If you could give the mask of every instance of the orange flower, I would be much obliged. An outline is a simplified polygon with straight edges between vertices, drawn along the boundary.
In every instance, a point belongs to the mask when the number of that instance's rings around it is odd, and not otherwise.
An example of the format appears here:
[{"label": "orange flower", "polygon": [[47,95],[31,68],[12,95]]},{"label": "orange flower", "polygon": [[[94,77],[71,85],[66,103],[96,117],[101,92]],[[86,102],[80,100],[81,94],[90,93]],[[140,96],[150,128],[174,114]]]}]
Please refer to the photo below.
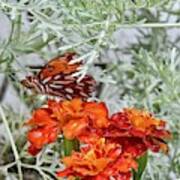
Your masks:
[{"label": "orange flower", "polygon": [[45,144],[48,144],[54,142],[57,138],[58,133],[58,129],[55,125],[55,127],[46,126],[44,127],[35,128],[30,131],[29,131],[27,136],[29,141],[31,144],[28,149],[28,150],[30,154],[35,155],[40,151]]},{"label": "orange flower", "polygon": [[86,147],[82,147],[80,152],[73,152],[71,156],[67,157],[66,156],[63,160],[64,164],[68,167],[64,170],[60,171],[56,174],[61,177],[68,177],[75,176],[82,177],[82,179],[109,179],[110,176],[120,176],[126,175],[130,173],[132,168],[137,169],[137,164],[136,162],[131,155],[126,153],[122,154],[121,146],[117,144],[113,143],[107,143],[104,138],[102,138],[98,140],[92,145],[87,145]]},{"label": "orange flower", "polygon": [[[119,139],[122,145],[122,137],[128,137],[129,139],[128,141],[134,140],[138,141],[136,147],[142,147],[142,149],[146,150],[145,146],[155,152],[157,152],[160,150],[167,152],[168,148],[165,142],[164,143],[164,139],[168,139],[171,136],[169,131],[165,130],[165,121],[154,118],[152,115],[145,111],[138,110],[133,108],[129,108],[131,109],[125,109],[123,110],[125,111],[114,114],[111,118],[110,124],[107,130],[105,130],[105,137],[110,138]],[[139,155],[144,152],[142,151],[138,151],[141,152]]]},{"label": "orange flower", "polygon": [[82,115],[83,109],[83,105],[82,107],[83,102],[79,99],[72,99],[71,101],[67,100],[58,102],[50,100],[48,102],[48,107],[52,112],[52,117],[57,120],[61,127],[62,128],[73,119],[79,119],[83,117]]},{"label": "orange flower", "polygon": [[91,121],[93,125],[94,128],[103,128],[108,127],[109,120],[108,119],[108,110],[105,104],[106,103],[100,102],[102,103],[89,102],[84,104],[84,112]]},{"label": "orange flower", "polygon": [[27,138],[30,143],[28,150],[30,154],[35,155],[41,150],[44,145],[54,142],[56,140],[59,133],[61,129],[61,127],[58,123],[56,119],[52,118],[52,113],[50,109],[46,108],[41,108],[39,109],[38,109],[34,112],[32,118],[25,124],[32,126],[32,129],[28,132],[27,137]]},{"label": "orange flower", "polygon": [[104,128],[108,126],[108,111],[104,103],[90,102],[83,102],[82,100],[78,99],[74,99],[70,101],[66,100],[58,103],[50,101],[49,104],[49,108],[51,108],[53,115],[62,125],[62,129],[64,136],[68,139],[81,138],[79,137],[85,136],[89,136],[91,131],[92,134],[92,129],[94,129],[94,134],[96,130],[97,129]]},{"label": "orange flower", "polygon": [[[79,99],[75,99],[71,100],[67,100],[58,102],[51,100],[48,101],[48,105],[46,107],[38,109],[34,112],[32,118],[25,124],[33,127],[28,134],[28,139],[31,143],[30,150],[31,154],[36,154],[35,152],[40,151],[43,146],[47,144],[51,143],[55,141],[59,133],[63,133],[64,136],[68,139],[73,139],[77,138],[84,142],[89,142],[101,136],[102,134],[101,128],[104,128],[108,126],[108,111],[104,103],[90,102],[84,102]],[[51,134],[53,134],[54,138],[51,138]]]},{"label": "orange flower", "polygon": [[128,116],[127,117],[131,123],[131,124],[135,130],[148,133],[150,130],[151,132],[151,127],[155,127],[162,128],[165,126],[165,122],[162,120],[154,118],[151,114],[146,111],[139,110],[134,108],[129,108],[124,109],[124,113]]},{"label": "orange flower", "polygon": [[51,110],[47,108],[41,108],[37,109],[37,110],[33,112],[32,118],[27,121],[26,124],[26,125],[35,126],[41,126],[39,127],[46,126],[56,126],[57,124],[58,123],[54,120],[55,119],[51,117]]}]

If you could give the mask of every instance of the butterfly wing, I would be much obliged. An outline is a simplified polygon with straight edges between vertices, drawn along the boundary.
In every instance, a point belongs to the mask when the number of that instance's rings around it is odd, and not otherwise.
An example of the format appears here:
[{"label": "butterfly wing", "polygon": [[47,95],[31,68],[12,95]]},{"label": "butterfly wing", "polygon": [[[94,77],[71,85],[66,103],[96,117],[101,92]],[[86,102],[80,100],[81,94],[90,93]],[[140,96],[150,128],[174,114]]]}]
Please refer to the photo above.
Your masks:
[{"label": "butterfly wing", "polygon": [[95,89],[95,80],[90,75],[86,75],[80,82],[77,81],[77,77],[74,77],[70,75],[56,75],[53,80],[50,81],[46,86],[47,92],[48,90],[47,94],[60,97],[63,99],[69,99],[69,100],[73,98],[78,97],[83,99],[87,99],[92,93]]},{"label": "butterfly wing", "polygon": [[79,77],[73,77],[72,74],[78,71],[78,69],[82,63],[78,63],[70,64],[70,60],[71,62],[75,53],[65,53],[64,55],[53,59],[48,62],[41,70],[38,74],[34,76],[30,76],[26,77],[26,79],[22,81],[22,84],[28,88],[33,89],[37,92],[43,94],[45,94],[59,97],[62,99],[71,99],[75,97],[78,97],[83,99],[87,99],[95,89],[95,81],[92,76],[88,75],[85,76],[79,83],[78,78]]},{"label": "butterfly wing", "polygon": [[39,76],[40,80],[43,80],[49,77],[52,77],[58,74],[71,74],[77,71],[79,66],[82,64],[80,63],[69,64],[71,63],[69,62],[72,61],[74,56],[75,56],[75,53],[71,53],[69,52],[67,53],[66,53],[62,56],[57,57],[49,61],[41,70],[38,75],[38,78]]}]

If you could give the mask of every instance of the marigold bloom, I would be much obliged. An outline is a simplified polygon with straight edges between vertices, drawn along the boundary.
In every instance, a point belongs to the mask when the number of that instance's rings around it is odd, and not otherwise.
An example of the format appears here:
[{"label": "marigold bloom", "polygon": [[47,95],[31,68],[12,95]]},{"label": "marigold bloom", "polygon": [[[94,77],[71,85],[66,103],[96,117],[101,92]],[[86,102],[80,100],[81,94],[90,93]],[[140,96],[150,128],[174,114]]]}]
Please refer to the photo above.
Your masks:
[{"label": "marigold bloom", "polygon": [[98,128],[103,128],[107,127],[109,122],[107,121],[109,120],[108,117],[108,110],[105,104],[105,103],[102,102],[98,103],[93,102],[89,102],[84,104],[84,112],[89,119],[91,119],[93,127]]},{"label": "marigold bloom", "polygon": [[64,170],[60,171],[56,174],[61,177],[70,177],[74,176],[75,177],[77,176],[82,178],[83,179],[109,179],[110,176],[122,176],[126,177],[130,173],[132,168],[137,170],[137,164],[135,160],[133,158],[131,154],[127,153],[122,153],[122,151],[121,146],[115,143],[107,143],[104,138],[100,138],[94,145],[87,145],[86,147],[82,147],[80,152],[73,152],[71,156],[65,157],[63,160],[64,164],[68,167]]},{"label": "marigold bloom", "polygon": [[119,137],[117,138],[113,138],[107,139],[110,141],[108,142],[113,142],[121,145],[122,147],[122,152],[125,152],[130,154],[134,157],[136,158],[142,156],[148,149],[147,145],[144,142],[142,138],[134,137]]},{"label": "marigold bloom", "polygon": [[46,127],[41,127],[35,128],[29,131],[27,137],[29,141],[31,144],[28,149],[29,153],[33,155],[35,155],[41,150],[44,145],[54,142],[57,138],[58,132],[58,128],[56,126],[52,127],[48,126]]},{"label": "marigold bloom", "polygon": [[62,125],[62,129],[64,136],[68,139],[80,138],[82,136],[88,136],[91,134],[88,132],[92,132],[93,128],[95,133],[95,129],[97,129],[104,128],[108,126],[108,111],[104,103],[90,102],[83,102],[82,100],[78,99],[74,99],[70,101],[63,101],[58,103],[50,101],[49,106],[53,112],[53,114],[58,120]]},{"label": "marigold bloom", "polygon": [[58,134],[62,133],[68,139],[73,139],[77,138],[84,142],[93,141],[93,139],[96,139],[102,135],[101,129],[108,126],[108,111],[104,103],[90,102],[85,102],[79,99],[74,99],[69,101],[69,100],[57,102],[52,100],[48,100],[48,104],[46,107],[38,109],[34,112],[32,118],[25,124],[33,127],[28,133],[28,139],[31,144],[29,152],[34,155],[46,144],[54,142],[57,138]]},{"label": "marigold bloom", "polygon": [[32,118],[27,121],[26,124],[26,125],[35,126],[40,126],[38,127],[47,126],[56,126],[57,124],[57,123],[54,118],[51,117],[52,112],[51,111],[50,109],[46,108],[40,108],[36,110],[33,113]]},{"label": "marigold bloom", "polygon": [[[152,115],[145,111],[138,110],[134,108],[129,108],[131,109],[126,109],[125,108],[123,112],[116,113],[112,115],[108,129],[105,130],[105,137],[109,138],[113,138],[117,141],[118,137],[119,139],[119,143],[122,144],[127,147],[129,141],[130,142],[134,144],[133,153],[137,155],[141,155],[147,148],[150,148],[152,151],[157,152],[160,150],[167,152],[168,148],[164,140],[170,138],[170,132],[166,130],[165,129],[165,121],[154,118]],[[135,147],[138,147],[139,149],[135,149]],[[127,143],[122,142],[127,141]],[[140,146],[142,148],[140,151]],[[122,138],[122,137],[126,137],[127,138]],[[133,141],[137,142],[133,143]]]},{"label": "marigold bloom", "polygon": [[39,109],[38,109],[34,112],[32,118],[25,124],[32,126],[32,129],[28,132],[27,137],[27,138],[30,143],[28,150],[30,154],[35,155],[41,150],[44,145],[54,142],[56,140],[61,128],[60,124],[55,120],[57,119],[52,118],[51,114],[52,114],[51,110],[47,108],[41,108]]}]

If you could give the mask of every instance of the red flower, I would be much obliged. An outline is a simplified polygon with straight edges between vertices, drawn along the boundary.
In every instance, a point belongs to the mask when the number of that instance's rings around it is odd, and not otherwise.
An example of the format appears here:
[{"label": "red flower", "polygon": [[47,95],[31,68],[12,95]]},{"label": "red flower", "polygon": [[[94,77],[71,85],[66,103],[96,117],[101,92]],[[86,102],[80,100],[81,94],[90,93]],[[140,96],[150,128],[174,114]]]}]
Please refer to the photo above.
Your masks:
[{"label": "red flower", "polygon": [[56,174],[61,177],[80,177],[83,179],[90,179],[94,180],[94,179],[98,180],[102,179],[109,179],[110,176],[119,177],[129,177],[125,179],[130,179],[130,173],[132,169],[137,169],[137,164],[135,160],[133,158],[131,154],[127,153],[122,153],[121,146],[117,144],[113,143],[107,143],[104,138],[97,140],[93,145],[87,145],[86,147],[82,147],[80,152],[73,152],[71,156],[67,157],[66,156],[63,160],[64,164],[68,167],[64,170],[60,171]]},{"label": "red flower", "polygon": [[109,142],[113,142],[121,145],[122,147],[122,152],[130,153],[132,156],[136,158],[141,156],[146,152],[148,148],[146,144],[144,143],[143,139],[136,137],[119,137],[117,138],[111,138],[109,139],[108,137]]},{"label": "red flower", "polygon": [[[148,112],[135,109],[131,108],[133,109],[124,109],[124,111],[112,115],[108,129],[105,130],[105,137],[112,139],[110,140],[114,139],[117,143],[118,140],[120,144],[123,145],[126,150],[128,149],[132,149],[132,153],[138,155],[136,156],[141,155],[145,152],[147,148],[149,148],[153,151],[156,152],[160,150],[167,152],[168,148],[164,140],[170,138],[170,132],[166,130],[165,129],[165,121],[161,120],[155,118],[150,114]],[[133,144],[133,146],[131,145],[129,144]]]}]

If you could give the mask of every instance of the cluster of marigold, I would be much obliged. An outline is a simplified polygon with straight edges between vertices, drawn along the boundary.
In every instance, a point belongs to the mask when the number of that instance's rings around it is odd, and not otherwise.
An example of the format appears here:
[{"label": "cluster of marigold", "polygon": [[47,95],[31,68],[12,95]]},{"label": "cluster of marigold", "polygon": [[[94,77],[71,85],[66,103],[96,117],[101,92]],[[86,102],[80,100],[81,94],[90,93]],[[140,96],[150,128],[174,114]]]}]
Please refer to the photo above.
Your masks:
[{"label": "cluster of marigold", "polygon": [[77,139],[81,144],[80,151],[76,152],[74,150],[70,156],[65,156],[61,161],[65,164],[65,169],[57,172],[57,176],[62,177],[67,177],[71,179],[78,177],[85,180],[107,180],[111,177],[118,180],[127,180],[131,178],[132,169],[137,170],[138,166],[137,159],[145,154],[149,148],[154,152],[162,151],[166,153],[168,150],[165,140],[170,138],[170,132],[165,129],[165,121],[157,119],[147,112],[133,108],[127,108],[110,116],[107,106],[104,102],[89,102],[76,98],[76,99],[60,101],[49,100],[46,106],[40,108],[34,111],[31,119],[27,123],[31,128],[27,136],[30,143],[29,150],[30,154],[35,155],[46,145],[55,142],[60,134],[61,135],[70,140]]}]

